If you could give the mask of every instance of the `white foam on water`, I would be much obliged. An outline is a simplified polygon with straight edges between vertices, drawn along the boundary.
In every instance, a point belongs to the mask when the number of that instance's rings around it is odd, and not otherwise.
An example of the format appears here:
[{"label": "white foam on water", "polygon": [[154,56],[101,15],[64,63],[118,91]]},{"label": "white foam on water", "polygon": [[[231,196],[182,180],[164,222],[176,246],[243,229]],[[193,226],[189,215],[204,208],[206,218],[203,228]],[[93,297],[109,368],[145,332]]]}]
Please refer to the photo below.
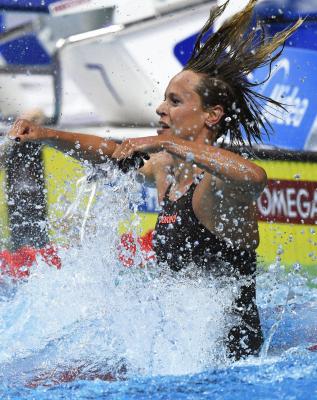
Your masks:
[{"label": "white foam on water", "polygon": [[[126,268],[118,260],[118,223],[131,217],[131,204],[137,205],[140,200],[139,189],[132,174],[124,176],[116,172],[107,178],[117,183],[106,187],[98,197],[87,227],[88,231],[82,244],[75,240],[59,252],[63,265],[61,271],[49,266],[39,259],[28,280],[19,284],[14,295],[0,302],[0,374],[3,380],[18,382],[31,380],[35,377],[80,366],[82,372],[125,370],[127,376],[144,375],[180,375],[200,372],[224,360],[224,347],[222,342],[226,325],[225,310],[230,306],[233,294],[229,288],[217,281],[201,277],[195,280],[188,278],[186,274],[176,276],[155,266]],[[75,228],[74,238],[79,233]]]}]

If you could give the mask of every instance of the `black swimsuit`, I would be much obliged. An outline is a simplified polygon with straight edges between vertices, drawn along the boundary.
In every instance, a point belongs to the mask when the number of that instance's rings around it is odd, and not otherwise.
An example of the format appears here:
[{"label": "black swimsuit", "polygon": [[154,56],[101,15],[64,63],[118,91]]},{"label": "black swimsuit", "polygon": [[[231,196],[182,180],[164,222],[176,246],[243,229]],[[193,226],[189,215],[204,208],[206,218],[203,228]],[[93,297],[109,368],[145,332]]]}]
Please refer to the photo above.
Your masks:
[{"label": "black swimsuit", "polygon": [[166,263],[173,271],[178,271],[190,263],[194,263],[199,268],[210,272],[214,277],[229,276],[237,279],[241,277],[247,278],[248,284],[242,286],[239,295],[233,306],[233,313],[239,316],[240,322],[238,326],[234,326],[230,331],[226,342],[229,356],[237,360],[248,355],[258,355],[263,339],[257,307],[255,301],[256,292],[255,288],[256,252],[235,248],[229,243],[218,238],[199,222],[193,211],[192,204],[193,195],[196,187],[194,182],[187,193],[176,201],[169,200],[170,187],[167,191],[163,200],[163,206],[158,218],[154,233],[153,247],[159,263]]}]

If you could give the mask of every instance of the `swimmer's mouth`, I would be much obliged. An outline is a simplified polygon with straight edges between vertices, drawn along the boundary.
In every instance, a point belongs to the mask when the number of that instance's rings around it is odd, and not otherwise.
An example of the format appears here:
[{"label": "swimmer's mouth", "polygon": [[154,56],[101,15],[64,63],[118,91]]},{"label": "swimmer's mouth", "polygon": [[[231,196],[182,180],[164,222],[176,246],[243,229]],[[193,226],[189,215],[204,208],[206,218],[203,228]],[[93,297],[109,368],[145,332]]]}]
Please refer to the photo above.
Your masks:
[{"label": "swimmer's mouth", "polygon": [[159,133],[165,130],[165,129],[169,129],[170,127],[170,126],[162,121],[159,121],[159,125],[158,132]]}]

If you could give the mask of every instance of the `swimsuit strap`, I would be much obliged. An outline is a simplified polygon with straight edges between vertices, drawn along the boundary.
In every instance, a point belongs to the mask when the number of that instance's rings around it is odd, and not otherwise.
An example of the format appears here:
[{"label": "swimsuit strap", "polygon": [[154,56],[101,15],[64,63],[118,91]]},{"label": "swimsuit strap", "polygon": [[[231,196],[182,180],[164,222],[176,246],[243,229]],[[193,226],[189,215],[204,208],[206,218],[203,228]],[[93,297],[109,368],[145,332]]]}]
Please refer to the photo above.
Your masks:
[{"label": "swimsuit strap", "polygon": [[168,196],[171,188],[173,184],[174,183],[170,183],[170,184],[167,189],[164,196],[164,201],[167,197],[168,200]]}]

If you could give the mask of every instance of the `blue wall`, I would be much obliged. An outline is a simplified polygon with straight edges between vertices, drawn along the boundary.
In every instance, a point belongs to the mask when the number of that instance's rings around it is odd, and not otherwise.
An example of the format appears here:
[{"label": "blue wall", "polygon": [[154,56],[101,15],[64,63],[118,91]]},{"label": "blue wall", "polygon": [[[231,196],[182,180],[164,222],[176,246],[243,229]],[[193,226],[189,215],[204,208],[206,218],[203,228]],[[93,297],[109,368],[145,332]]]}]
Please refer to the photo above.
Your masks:
[{"label": "blue wall", "polygon": [[58,0],[0,0],[0,10],[19,10],[28,11],[47,12],[48,10],[48,5],[57,1]]}]

